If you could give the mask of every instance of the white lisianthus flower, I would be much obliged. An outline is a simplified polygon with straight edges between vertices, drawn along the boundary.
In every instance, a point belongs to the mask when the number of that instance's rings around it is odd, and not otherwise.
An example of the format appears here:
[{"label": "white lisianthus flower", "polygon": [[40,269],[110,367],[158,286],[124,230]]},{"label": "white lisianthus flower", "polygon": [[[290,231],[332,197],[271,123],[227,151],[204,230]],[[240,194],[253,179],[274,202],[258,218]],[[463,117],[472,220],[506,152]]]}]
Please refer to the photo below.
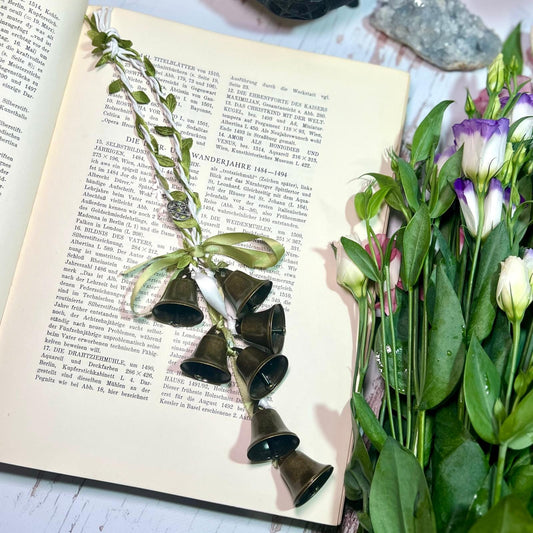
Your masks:
[{"label": "white lisianthus flower", "polygon": [[488,180],[496,174],[503,165],[505,158],[505,152],[509,127],[509,121],[506,117],[496,120],[471,118],[465,120],[459,124],[455,124],[452,129],[454,134],[457,149],[463,146],[462,168],[465,176],[474,182],[477,190],[483,193],[486,189]]},{"label": "white lisianthus flower", "polygon": [[337,243],[333,248],[335,252],[337,268],[336,273],[337,271],[336,279],[338,284],[352,293],[356,299],[360,299],[366,295],[366,277],[353,261],[349,258],[341,244]]},{"label": "white lisianthus flower", "polygon": [[509,320],[514,323],[521,321],[527,308],[533,300],[533,292],[530,284],[528,267],[525,261],[521,258],[514,256],[509,256],[501,264],[501,270],[496,291],[496,298],[498,305],[506,314]]}]

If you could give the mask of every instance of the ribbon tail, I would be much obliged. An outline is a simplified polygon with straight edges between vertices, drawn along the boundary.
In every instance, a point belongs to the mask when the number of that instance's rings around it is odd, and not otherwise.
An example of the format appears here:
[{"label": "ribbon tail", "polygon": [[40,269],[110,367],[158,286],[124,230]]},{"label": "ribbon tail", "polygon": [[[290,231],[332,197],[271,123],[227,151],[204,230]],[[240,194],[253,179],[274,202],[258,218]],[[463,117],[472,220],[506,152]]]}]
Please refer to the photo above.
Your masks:
[{"label": "ribbon tail", "polygon": [[192,272],[191,276],[195,280],[202,295],[209,305],[225,318],[229,318],[227,312],[224,299],[219,290],[219,288],[213,276],[198,270]]}]

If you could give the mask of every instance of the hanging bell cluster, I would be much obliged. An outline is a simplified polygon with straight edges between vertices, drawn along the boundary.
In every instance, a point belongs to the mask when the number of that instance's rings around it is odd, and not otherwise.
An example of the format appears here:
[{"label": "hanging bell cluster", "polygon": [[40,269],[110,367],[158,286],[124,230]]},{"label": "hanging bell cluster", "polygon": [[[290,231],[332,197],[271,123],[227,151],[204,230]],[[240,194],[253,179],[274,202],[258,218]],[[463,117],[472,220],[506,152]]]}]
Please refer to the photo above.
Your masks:
[{"label": "hanging bell cluster", "polygon": [[[272,281],[257,279],[241,271],[224,268],[216,271],[215,276],[227,300],[234,307],[236,319],[235,332],[248,346],[232,349],[237,353],[236,368],[246,386],[249,397],[254,401],[254,410],[251,420],[251,441],[247,451],[247,458],[254,463],[273,461],[277,464],[281,477],[287,486],[295,506],[303,505],[322,487],[333,471],[333,466],[319,464],[297,449],[301,443],[299,437],[285,426],[276,410],[259,406],[259,401],[273,392],[282,382],[288,370],[288,358],[281,353],[285,336],[285,315],[282,305],[278,303],[265,310],[257,311],[272,289]],[[183,373],[192,378],[217,385],[228,384],[231,380],[231,374],[228,368],[228,343],[222,331],[214,325],[201,339],[192,356],[182,361],[180,366]],[[161,299],[152,310],[154,318],[160,322],[176,326],[193,326],[202,322],[204,317],[197,300],[197,285],[187,269],[169,283]]]}]

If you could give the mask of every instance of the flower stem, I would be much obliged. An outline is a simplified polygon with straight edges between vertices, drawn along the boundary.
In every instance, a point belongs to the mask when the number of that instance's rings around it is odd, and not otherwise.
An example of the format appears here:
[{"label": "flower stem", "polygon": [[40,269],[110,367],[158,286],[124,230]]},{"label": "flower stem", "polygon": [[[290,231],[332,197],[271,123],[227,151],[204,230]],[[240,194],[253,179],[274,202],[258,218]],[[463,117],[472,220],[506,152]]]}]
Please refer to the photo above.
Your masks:
[{"label": "flower stem", "polygon": [[418,398],[418,380],[414,377],[413,370],[413,366],[416,366],[414,355],[413,338],[414,308],[414,290],[410,287],[408,294],[408,322],[409,326],[408,343],[407,379],[406,394],[406,415],[407,419],[406,426],[406,447],[410,447],[411,441],[412,409],[412,383],[414,384],[415,394]]},{"label": "flower stem", "polygon": [[[398,379],[398,370],[395,333],[390,282],[390,272],[389,265],[384,265],[386,287],[387,301],[389,312],[389,323],[390,329],[391,343],[394,377],[393,375],[395,394],[395,398],[397,414],[398,424],[399,442],[405,445],[403,437],[403,427]],[[385,314],[385,306],[383,306],[383,317]]]},{"label": "flower stem", "polygon": [[[391,428],[391,436],[396,440],[396,432],[394,424],[394,419],[392,409],[392,405],[390,389],[390,379],[389,375],[387,351],[388,347],[385,328],[382,324],[381,330],[382,344],[382,355],[383,359],[382,363],[383,367],[385,382],[385,392],[387,408],[387,411]],[[384,302],[383,284],[378,282],[379,297],[379,301]],[[382,320],[384,317],[384,306],[383,304],[382,313]]]},{"label": "flower stem", "polygon": [[517,320],[512,322],[513,336],[513,340],[511,360],[511,364],[509,373],[509,377],[505,401],[505,408],[507,413],[509,413],[510,404],[511,400],[511,396],[513,389],[514,377],[516,372],[518,355],[520,339],[520,329],[521,321]]},{"label": "flower stem", "polygon": [[416,454],[420,466],[424,469],[425,458],[424,454],[425,432],[425,410],[419,410],[417,419],[418,423],[417,453]]},{"label": "flower stem", "polygon": [[503,481],[503,477],[505,466],[505,462],[507,450],[508,447],[506,443],[502,443],[499,448],[496,476],[495,483],[492,500],[492,506],[496,505],[500,500]]},{"label": "flower stem", "polygon": [[479,220],[475,242],[475,246],[472,261],[472,266],[467,287],[467,291],[464,308],[465,310],[465,323],[468,329],[469,320],[470,318],[471,304],[474,282],[481,245],[481,237],[484,220],[484,206],[483,197],[478,193]]},{"label": "flower stem", "polygon": [[365,363],[366,359],[365,354],[367,349],[368,335],[368,319],[367,296],[362,297],[358,301],[359,314],[358,335],[355,366],[352,390],[352,392],[361,392],[366,371],[366,367]]}]

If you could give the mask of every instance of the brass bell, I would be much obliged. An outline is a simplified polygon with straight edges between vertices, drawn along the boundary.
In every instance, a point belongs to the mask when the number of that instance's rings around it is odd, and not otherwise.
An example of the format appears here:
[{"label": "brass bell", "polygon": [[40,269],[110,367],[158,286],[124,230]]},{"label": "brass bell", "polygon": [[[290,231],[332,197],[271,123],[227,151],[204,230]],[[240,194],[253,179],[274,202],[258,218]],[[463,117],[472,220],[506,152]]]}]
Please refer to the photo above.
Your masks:
[{"label": "brass bell", "polygon": [[288,369],[288,360],[286,356],[279,354],[266,353],[258,348],[249,346],[240,350],[236,362],[237,367],[245,382],[250,396],[252,400],[259,400],[272,392],[282,381]]},{"label": "brass bell", "polygon": [[169,282],[159,302],[153,307],[152,312],[155,319],[159,322],[175,326],[194,326],[202,322],[204,318],[203,311],[198,307],[197,292],[197,284],[190,276],[189,272],[185,271]]},{"label": "brass bell", "polygon": [[321,489],[330,476],[334,468],[330,465],[323,465],[313,460],[299,450],[295,450],[279,459],[279,468],[281,476],[288,488],[292,498],[295,507],[299,507],[305,503]]},{"label": "brass bell", "polygon": [[274,409],[270,408],[263,409],[259,408],[255,412],[252,417],[251,424],[251,442],[247,451],[247,456],[250,461],[255,462],[262,462],[274,459],[287,454],[294,450],[298,447],[300,440],[297,435],[287,429],[283,423],[278,413]]},{"label": "brass bell", "polygon": [[254,311],[266,299],[272,288],[272,281],[257,279],[239,270],[232,271],[223,267],[216,273],[216,277],[219,281],[226,296],[236,312],[238,318]]},{"label": "brass bell", "polygon": [[200,341],[196,349],[191,357],[183,361],[180,366],[182,371],[187,375],[198,380],[218,385],[230,382],[231,376],[227,364],[227,342],[222,332],[213,326]]},{"label": "brass bell", "polygon": [[243,317],[236,323],[236,332],[246,341],[256,345],[263,346],[273,353],[279,353],[283,347],[285,334],[285,316],[283,308],[281,304],[276,304],[269,309],[259,312],[250,314]]}]

